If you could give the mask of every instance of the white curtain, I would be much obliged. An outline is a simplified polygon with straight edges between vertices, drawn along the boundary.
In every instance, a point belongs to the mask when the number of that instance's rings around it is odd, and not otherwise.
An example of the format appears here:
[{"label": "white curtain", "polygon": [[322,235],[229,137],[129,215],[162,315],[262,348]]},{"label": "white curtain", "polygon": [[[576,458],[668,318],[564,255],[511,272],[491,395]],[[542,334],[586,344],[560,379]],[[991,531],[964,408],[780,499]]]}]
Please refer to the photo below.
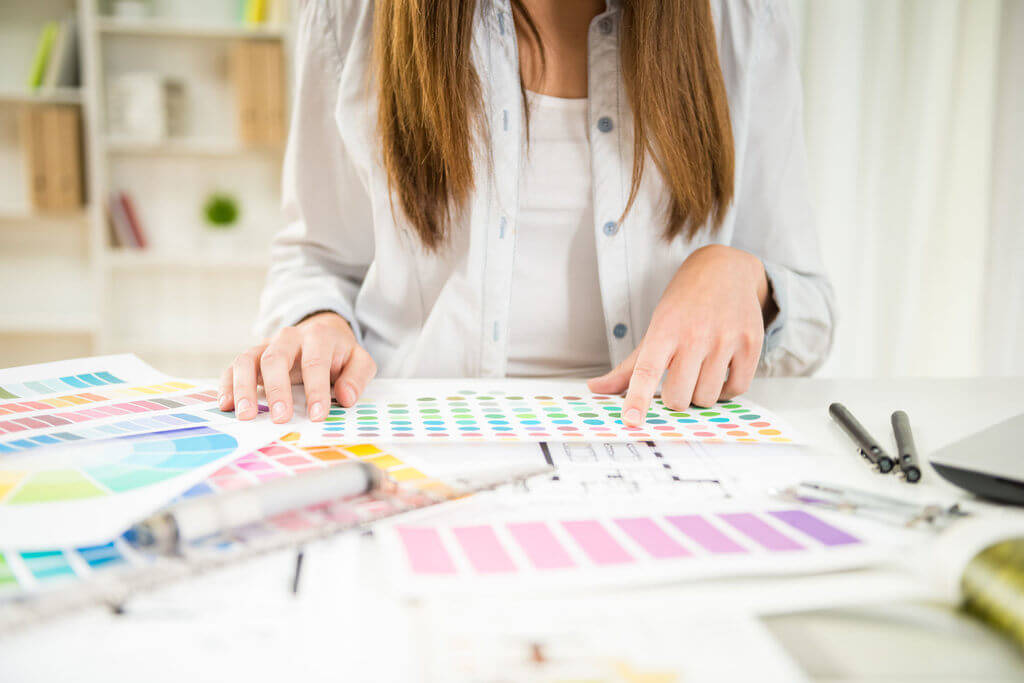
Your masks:
[{"label": "white curtain", "polygon": [[824,374],[849,376],[1024,374],[1024,110],[1024,0],[792,0],[800,40],[805,99],[805,126],[814,195],[826,262],[831,270],[838,297],[839,315],[836,348]]}]

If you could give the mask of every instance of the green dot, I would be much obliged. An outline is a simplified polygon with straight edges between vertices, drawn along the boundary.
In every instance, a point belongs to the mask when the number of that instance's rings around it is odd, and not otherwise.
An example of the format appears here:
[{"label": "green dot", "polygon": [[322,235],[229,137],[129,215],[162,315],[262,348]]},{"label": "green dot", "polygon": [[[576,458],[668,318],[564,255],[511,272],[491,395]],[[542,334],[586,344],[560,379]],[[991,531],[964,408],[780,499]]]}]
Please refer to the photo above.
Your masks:
[{"label": "green dot", "polygon": [[478,395],[477,400],[482,401],[493,401],[495,397],[489,396],[479,396]]},{"label": "green dot", "polygon": [[550,418],[566,418],[569,416],[565,413],[549,413],[548,416]]},{"label": "green dot", "polygon": [[722,406],[723,408],[732,409],[739,408],[743,407],[738,404],[734,403],[730,403]]},{"label": "green dot", "polygon": [[388,406],[390,408],[403,408],[407,407],[407,403],[389,403]]},{"label": "green dot", "polygon": [[608,416],[617,418],[621,416],[621,413],[619,412],[610,412]]},{"label": "green dot", "polygon": [[440,414],[441,410],[434,408],[424,408],[419,411],[422,414]]},{"label": "green dot", "polygon": [[580,417],[591,418],[598,417],[598,413],[588,412],[582,412],[578,413],[579,418]]},{"label": "green dot", "polygon": [[392,409],[388,411],[391,414],[398,415],[402,415],[407,414],[410,412],[406,409]]},{"label": "green dot", "polygon": [[421,402],[429,402],[436,401],[436,397],[419,397],[421,398],[416,399]]},{"label": "green dot", "polygon": [[719,412],[709,411],[704,411],[706,412],[701,412],[700,415],[707,417],[714,417],[719,416]]},{"label": "green dot", "polygon": [[682,418],[690,417],[689,413],[683,412],[670,412],[669,415],[673,417]]},{"label": "green dot", "polygon": [[454,408],[450,411],[454,414],[462,414],[471,413],[471,410],[468,408]]}]

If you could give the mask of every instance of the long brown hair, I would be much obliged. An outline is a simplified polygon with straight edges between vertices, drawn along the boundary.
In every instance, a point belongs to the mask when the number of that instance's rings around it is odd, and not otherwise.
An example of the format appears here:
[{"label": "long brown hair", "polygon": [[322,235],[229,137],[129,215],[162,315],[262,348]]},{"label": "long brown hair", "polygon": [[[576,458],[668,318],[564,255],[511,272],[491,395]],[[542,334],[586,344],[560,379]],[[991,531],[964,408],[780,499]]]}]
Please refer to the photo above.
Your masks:
[{"label": "long brown hair", "polygon": [[[445,244],[458,211],[465,205],[475,186],[473,152],[483,125],[480,81],[471,60],[471,41],[477,0],[376,0],[374,22],[374,58],[379,98],[378,131],[382,139],[383,157],[391,188],[422,243],[432,251]],[[648,154],[666,182],[669,200],[664,235],[668,240],[682,234],[693,237],[709,219],[717,229],[733,196],[734,154],[727,98],[719,61],[709,0],[623,0],[620,35],[621,63],[634,126],[632,183],[624,217],[636,198]],[[540,45],[539,34],[521,0],[511,0],[516,21]]]}]

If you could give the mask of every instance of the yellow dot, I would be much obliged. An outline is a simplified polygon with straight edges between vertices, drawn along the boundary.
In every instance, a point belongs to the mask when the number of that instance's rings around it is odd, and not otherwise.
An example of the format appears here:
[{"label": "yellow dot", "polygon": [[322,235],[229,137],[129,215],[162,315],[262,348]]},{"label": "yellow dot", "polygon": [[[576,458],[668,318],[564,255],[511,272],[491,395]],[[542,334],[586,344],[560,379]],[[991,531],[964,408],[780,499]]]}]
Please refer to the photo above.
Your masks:
[{"label": "yellow dot", "polygon": [[768,436],[776,436],[781,434],[780,430],[774,429],[762,429],[758,431],[760,434]]},{"label": "yellow dot", "polygon": [[783,437],[774,437],[770,440],[774,442],[785,443],[790,443],[791,439]]}]

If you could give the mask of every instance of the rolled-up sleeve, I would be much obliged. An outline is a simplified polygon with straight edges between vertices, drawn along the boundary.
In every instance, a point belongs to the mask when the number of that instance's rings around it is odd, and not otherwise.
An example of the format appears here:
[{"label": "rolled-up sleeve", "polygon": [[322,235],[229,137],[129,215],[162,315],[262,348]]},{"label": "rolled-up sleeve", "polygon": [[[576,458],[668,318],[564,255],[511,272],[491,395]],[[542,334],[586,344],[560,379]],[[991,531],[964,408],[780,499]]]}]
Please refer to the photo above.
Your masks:
[{"label": "rolled-up sleeve", "polygon": [[785,1],[763,0],[756,34],[758,43],[753,53],[747,96],[749,124],[746,138],[735,142],[744,145],[744,158],[737,177],[736,218],[733,244],[762,258],[779,314],[767,326],[759,375],[808,375],[822,364],[832,346],[834,323],[834,300],[832,287],[824,271],[812,209],[802,125],[802,91],[797,67],[791,17]]},{"label": "rolled-up sleeve", "polygon": [[257,332],[266,337],[316,311],[332,310],[348,320],[360,341],[361,333],[355,311],[355,301],[374,253],[371,205],[364,185],[359,177],[342,138],[335,114],[341,76],[346,62],[345,36],[340,32],[336,4],[322,0],[306,0],[301,3],[295,47],[294,105],[283,169],[283,208],[287,226],[276,235],[271,246],[271,262],[267,282],[261,297]]}]

